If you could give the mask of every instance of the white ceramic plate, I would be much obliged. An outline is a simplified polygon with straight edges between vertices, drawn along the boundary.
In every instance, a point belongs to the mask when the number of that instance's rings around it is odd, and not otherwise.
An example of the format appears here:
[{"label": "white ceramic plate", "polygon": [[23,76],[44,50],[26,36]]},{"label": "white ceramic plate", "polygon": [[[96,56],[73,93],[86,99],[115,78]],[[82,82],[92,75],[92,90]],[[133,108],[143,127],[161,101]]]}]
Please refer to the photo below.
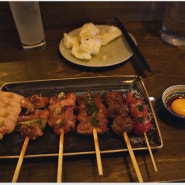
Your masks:
[{"label": "white ceramic plate", "polygon": [[[92,57],[92,59],[88,60],[84,60],[78,59],[71,54],[71,49],[66,49],[63,43],[63,39],[60,41],[59,48],[60,53],[62,54],[64,58],[73,63],[79,65],[89,67],[105,67],[115,65],[123,62],[130,58],[133,54],[128,45],[126,41],[123,36],[120,36],[106,45],[102,47],[98,55]],[[70,32],[69,35],[73,36],[77,36],[79,33],[80,29],[79,28]],[[101,27],[105,27],[108,25],[97,25],[95,26]],[[136,44],[136,41],[134,37],[130,34],[130,35]]]}]

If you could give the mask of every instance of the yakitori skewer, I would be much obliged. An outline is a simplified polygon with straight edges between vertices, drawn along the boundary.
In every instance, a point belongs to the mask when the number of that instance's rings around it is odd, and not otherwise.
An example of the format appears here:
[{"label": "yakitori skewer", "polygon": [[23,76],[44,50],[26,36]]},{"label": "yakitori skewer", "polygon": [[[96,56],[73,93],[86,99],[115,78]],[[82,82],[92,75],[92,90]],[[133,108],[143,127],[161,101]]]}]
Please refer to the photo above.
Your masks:
[{"label": "yakitori skewer", "polygon": [[62,173],[63,159],[63,155],[64,141],[64,130],[62,129],[60,129],[60,133],[59,146],[58,162],[57,179],[57,182],[62,182]]},{"label": "yakitori skewer", "polygon": [[103,176],[103,172],[102,163],[100,151],[99,145],[97,131],[95,127],[93,130],[94,145],[95,145],[96,156],[98,169],[98,172],[100,176]]},{"label": "yakitori skewer", "polygon": [[140,136],[143,135],[148,148],[149,152],[153,165],[155,171],[158,171],[157,168],[150,145],[148,139],[147,134],[151,129],[152,125],[150,119],[148,110],[146,105],[140,93],[136,91],[133,90],[127,94],[126,100],[127,104],[129,107],[131,115],[134,120],[134,128],[133,128],[135,133]]},{"label": "yakitori skewer", "polygon": [[123,135],[123,136],[125,140],[129,153],[134,167],[137,177],[139,182],[143,182],[143,180],[140,170],[138,166],[138,164],[136,160],[135,156],[133,152],[133,150],[130,143],[126,130],[125,132],[124,130]]},{"label": "yakitori skewer", "polygon": [[78,124],[77,125],[77,130],[76,128],[77,133],[85,135],[91,135],[93,134],[96,156],[98,171],[99,175],[101,176],[103,175],[103,171],[101,158],[99,145],[98,138],[98,134],[102,134],[106,133],[109,129],[108,124],[107,111],[106,107],[103,103],[103,101],[100,95],[93,95],[89,92],[86,94],[84,94],[77,97],[78,112],[77,119]]},{"label": "yakitori skewer", "polygon": [[26,137],[24,141],[22,149],[20,154],[19,157],[16,168],[14,172],[13,179],[12,177],[12,182],[17,182],[17,181],[19,174],[22,164],[26,151],[29,141],[29,137]]},{"label": "yakitori skewer", "polygon": [[144,133],[145,141],[147,145],[149,152],[153,165],[155,171],[157,172],[158,170],[156,165],[155,160],[153,156],[153,155],[150,145],[148,141],[148,138],[145,132]]},{"label": "yakitori skewer", "polygon": [[12,92],[0,91],[0,140],[4,138],[2,137],[6,134],[9,134],[13,132],[16,126],[17,120],[21,111],[21,101],[25,98],[22,96]]},{"label": "yakitori skewer", "polygon": [[[30,101],[30,99],[31,97],[23,99],[21,103],[21,105],[24,110],[20,115],[17,121],[17,123],[16,130],[21,132],[21,137],[25,137],[24,142],[22,148],[16,167],[12,180],[12,182],[17,182],[20,171],[22,164],[26,151],[28,144],[30,139],[34,140],[38,137],[43,135],[42,129],[44,129],[46,125],[49,114],[48,110],[46,109],[40,110],[36,108],[45,108],[46,104],[47,104],[49,99],[45,97],[40,97],[42,96],[33,95],[32,97],[32,101]],[[37,97],[37,99],[34,99],[33,96],[35,97],[37,96]],[[39,107],[38,105],[39,103]]]},{"label": "yakitori skewer", "polygon": [[105,103],[107,104],[108,114],[109,118],[112,119],[112,123],[113,122],[111,127],[114,132],[118,135],[123,135],[123,137],[126,143],[131,159],[137,176],[139,182],[143,182],[143,179],[137,162],[131,145],[127,134],[133,130],[133,124],[131,119],[129,115],[128,114],[128,108],[126,104],[125,105],[125,100],[122,92],[112,91],[113,92],[109,92],[104,95]]},{"label": "yakitori skewer", "polygon": [[48,108],[49,112],[49,117],[48,122],[49,126],[53,129],[55,135],[60,135],[59,142],[59,147],[58,162],[57,181],[58,182],[62,182],[62,173],[63,159],[64,139],[64,134],[68,133],[74,130],[75,130],[76,126],[75,121],[76,123],[76,117],[74,113],[75,104],[76,100],[76,96],[75,93],[66,93],[62,92],[58,94],[51,97],[50,99]]}]

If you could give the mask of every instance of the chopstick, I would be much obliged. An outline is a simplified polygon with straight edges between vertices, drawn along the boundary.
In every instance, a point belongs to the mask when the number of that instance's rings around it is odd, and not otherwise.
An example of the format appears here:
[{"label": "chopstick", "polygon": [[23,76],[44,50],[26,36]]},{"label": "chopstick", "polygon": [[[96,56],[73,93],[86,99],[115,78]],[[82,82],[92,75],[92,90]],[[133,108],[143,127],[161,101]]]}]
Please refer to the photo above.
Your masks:
[{"label": "chopstick", "polygon": [[132,50],[134,55],[144,71],[145,69],[149,71],[149,72],[151,71],[150,67],[141,53],[138,48],[133,41],[125,28],[121,22],[117,17],[114,17],[114,19],[116,22],[121,31],[129,45],[131,50]]},{"label": "chopstick", "polygon": [[144,131],[144,135],[145,141],[147,145],[149,152],[153,165],[155,171],[157,172],[158,170],[154,159],[152,151],[151,152],[151,147],[150,147],[146,133]]},{"label": "chopstick", "polygon": [[57,178],[57,182],[62,182],[62,173],[63,159],[63,150],[64,136],[64,131],[62,128],[60,131],[59,149],[58,160],[58,165]]},{"label": "chopstick", "polygon": [[134,167],[137,177],[139,182],[143,182],[143,179],[139,168],[134,154],[128,137],[126,130],[125,132],[124,130],[123,135],[123,136],[125,140],[129,153]]},{"label": "chopstick", "polygon": [[103,176],[103,172],[101,159],[99,145],[97,132],[96,128],[93,129],[93,133],[95,148],[97,161],[98,171],[100,176]]},{"label": "chopstick", "polygon": [[17,182],[17,181],[21,167],[25,154],[28,144],[29,140],[29,137],[26,137],[24,141],[23,145],[19,158],[15,171],[12,179],[12,182]]},{"label": "chopstick", "polygon": [[145,78],[146,78],[146,74],[145,73],[141,66],[138,64],[137,60],[134,59],[134,55],[133,58],[133,60],[131,60],[131,63],[133,67],[136,72],[137,75],[142,77]]}]

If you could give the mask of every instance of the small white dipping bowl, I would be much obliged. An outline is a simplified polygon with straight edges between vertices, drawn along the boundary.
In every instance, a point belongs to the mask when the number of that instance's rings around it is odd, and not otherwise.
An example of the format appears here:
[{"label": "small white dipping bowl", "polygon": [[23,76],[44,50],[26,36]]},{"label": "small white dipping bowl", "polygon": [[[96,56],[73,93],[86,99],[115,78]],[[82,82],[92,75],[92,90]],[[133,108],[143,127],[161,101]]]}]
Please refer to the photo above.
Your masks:
[{"label": "small white dipping bowl", "polygon": [[185,116],[181,116],[172,111],[170,107],[171,107],[171,104],[173,101],[174,100],[181,97],[184,98],[185,98],[185,85],[174,85],[169,87],[163,92],[162,97],[162,102],[166,110],[173,116],[181,120],[181,121],[185,121]]}]

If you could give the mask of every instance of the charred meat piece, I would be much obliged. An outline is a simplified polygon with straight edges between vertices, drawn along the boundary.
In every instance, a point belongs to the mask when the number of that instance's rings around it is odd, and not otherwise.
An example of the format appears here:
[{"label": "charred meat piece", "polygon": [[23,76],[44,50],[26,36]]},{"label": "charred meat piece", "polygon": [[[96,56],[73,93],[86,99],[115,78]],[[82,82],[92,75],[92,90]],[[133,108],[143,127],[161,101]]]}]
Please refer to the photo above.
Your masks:
[{"label": "charred meat piece", "polygon": [[15,130],[17,120],[21,111],[21,102],[24,98],[24,97],[15,93],[11,92],[0,91],[0,139],[2,139],[4,135],[4,134],[8,134],[14,131],[14,128]]},{"label": "charred meat piece", "polygon": [[25,100],[22,100],[21,104],[22,108],[26,109],[27,112],[33,112],[35,108],[36,109],[45,108],[48,106],[49,101],[49,97],[42,96],[37,94],[33,94],[35,95],[29,96],[30,97],[23,99]]},{"label": "charred meat piece", "polygon": [[18,123],[21,122],[23,122],[29,120],[34,120],[35,118],[46,119],[47,121],[49,114],[49,113],[47,109],[39,110],[41,109],[35,109],[32,113],[22,114],[20,115],[18,119]]},{"label": "charred meat piece", "polygon": [[42,125],[44,124],[40,122],[42,121],[40,120],[32,120],[30,121],[26,122],[28,123],[21,123],[20,127],[17,129],[15,129],[21,133],[21,137],[25,138],[26,137],[30,137],[28,138],[34,140],[38,137],[39,137],[43,135],[42,127],[41,129],[39,125],[41,124]]},{"label": "charred meat piece", "polygon": [[33,140],[43,135],[43,130],[46,126],[48,120],[49,114],[47,107],[49,101],[49,97],[46,97],[36,94],[33,95],[23,99],[21,102],[22,110],[17,122],[16,130],[20,132],[22,137],[29,137],[29,139],[33,139]]},{"label": "charred meat piece", "polygon": [[129,116],[125,117],[124,115],[119,115],[114,118],[112,126],[111,126],[113,131],[117,134],[120,135],[125,131],[128,133],[132,131],[133,129],[133,124],[131,118]]},{"label": "charred meat piece", "polygon": [[47,107],[47,106],[49,102],[49,97],[43,96],[36,94],[33,95],[27,98],[34,106],[34,108],[42,108]]},{"label": "charred meat piece", "polygon": [[46,109],[42,110],[36,109],[31,113],[23,114],[22,113],[19,117],[17,124],[16,130],[21,132],[21,136],[24,137],[29,137],[29,139],[36,139],[38,137],[43,135],[43,131],[41,131],[45,128],[49,115],[49,111]]},{"label": "charred meat piece", "polygon": [[77,129],[77,133],[87,135],[89,135],[93,133],[93,128],[96,128],[98,134],[103,134],[107,132],[109,130],[108,125],[107,111],[106,107],[103,103],[102,99],[101,99],[100,95],[97,95],[93,96],[90,94],[83,94],[85,95],[78,96],[77,99],[77,103],[79,110],[78,109],[79,112],[77,116],[77,123],[78,121]]},{"label": "charred meat piece", "polygon": [[109,118],[110,118],[114,119],[116,116],[121,115],[125,115],[123,116],[128,117],[128,108],[126,104],[125,103],[125,99],[122,93],[123,92],[112,91],[110,92],[109,92],[105,94],[104,95],[105,104],[107,105],[108,113]]},{"label": "charred meat piece", "polygon": [[63,129],[64,131],[64,133],[68,133],[74,130],[75,130],[76,126],[75,124],[76,120],[76,116],[74,114],[74,107],[76,106],[64,106],[64,107],[53,109],[49,109],[50,112],[49,117],[48,123],[53,130],[55,135],[59,135],[60,133],[60,129]]},{"label": "charred meat piece", "polygon": [[112,124],[111,127],[114,132],[119,135],[120,135],[125,131],[128,133],[132,131],[133,129],[133,124],[131,119],[128,113],[128,107],[125,102],[125,99],[122,93],[122,92],[115,91],[111,91],[103,95],[106,106],[107,104],[108,113],[108,117],[112,120]]},{"label": "charred meat piece", "polygon": [[59,135],[60,133],[60,129],[63,129],[65,134],[72,131],[76,129],[76,117],[74,113],[75,105],[76,101],[76,97],[75,93],[68,93],[66,94],[62,92],[60,94],[52,96],[50,99],[49,104],[48,111],[49,109],[49,117],[48,122],[49,126],[53,129],[54,133],[54,134]]},{"label": "charred meat piece", "polygon": [[49,101],[49,108],[52,109],[60,108],[66,106],[75,106],[76,98],[76,94],[72,92],[70,93],[66,93],[62,92],[57,95],[52,96]]}]

